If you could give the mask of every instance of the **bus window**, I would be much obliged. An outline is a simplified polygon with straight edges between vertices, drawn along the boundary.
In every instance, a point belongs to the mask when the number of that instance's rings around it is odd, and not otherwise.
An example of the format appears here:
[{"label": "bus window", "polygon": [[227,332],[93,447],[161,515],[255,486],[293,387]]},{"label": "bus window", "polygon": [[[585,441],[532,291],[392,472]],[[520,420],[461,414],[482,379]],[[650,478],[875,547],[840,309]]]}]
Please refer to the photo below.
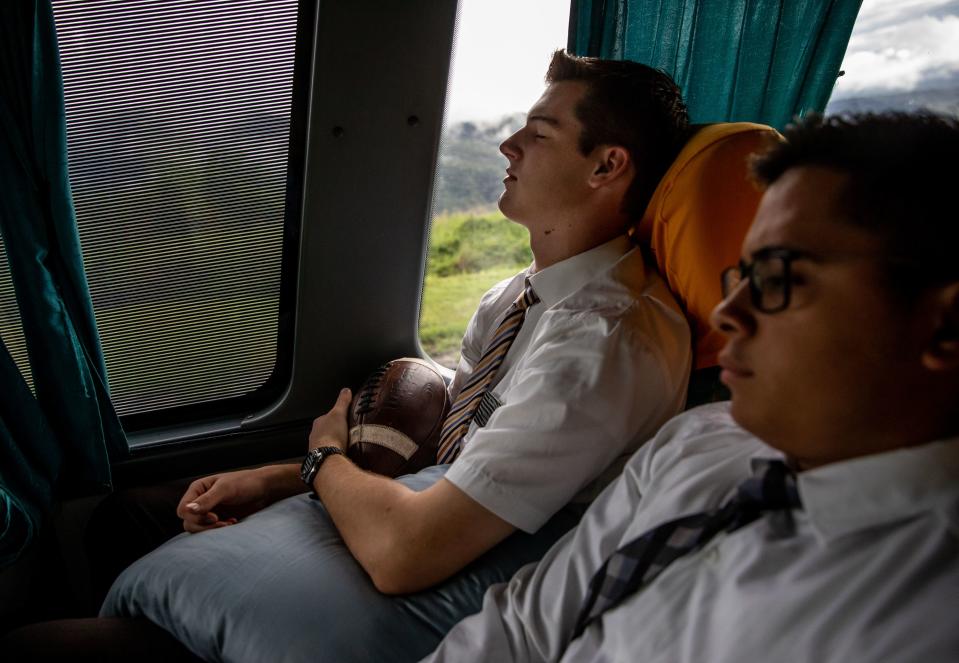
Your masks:
[{"label": "bus window", "polygon": [[923,108],[942,113],[959,114],[959,28],[959,7],[953,2],[930,0],[902,3],[895,0],[872,0],[863,3],[854,28],[842,66],[843,75],[839,78],[826,112],[833,113],[895,110],[900,111],[915,111]]},{"label": "bus window", "polygon": [[458,361],[460,344],[465,328],[483,293],[495,283],[515,274],[531,262],[527,230],[505,219],[496,207],[507,165],[497,146],[525,122],[525,112],[545,89],[544,76],[551,52],[567,43],[569,0],[552,0],[512,2],[505,0],[460,0],[443,131],[434,184],[431,233],[419,328],[422,349],[440,364],[454,369]]},{"label": "bus window", "polygon": [[289,371],[277,349],[290,344],[291,326],[280,322],[291,317],[292,297],[285,291],[295,279],[295,246],[299,215],[301,146],[307,99],[293,92],[312,37],[312,3],[295,0],[174,3],[151,0],[123,1],[53,0],[62,61],[71,182],[84,258],[114,403],[129,431],[171,420],[179,423],[248,403]]}]

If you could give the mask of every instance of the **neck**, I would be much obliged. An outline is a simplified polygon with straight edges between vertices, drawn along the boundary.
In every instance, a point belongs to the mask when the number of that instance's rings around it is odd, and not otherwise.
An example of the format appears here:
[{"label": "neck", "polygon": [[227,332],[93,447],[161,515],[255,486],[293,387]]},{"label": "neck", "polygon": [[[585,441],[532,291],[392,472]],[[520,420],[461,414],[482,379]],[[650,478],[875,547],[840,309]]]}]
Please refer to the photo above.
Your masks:
[{"label": "neck", "polygon": [[527,226],[530,234],[530,245],[534,258],[534,271],[538,271],[603,244],[624,233],[625,223],[622,219],[589,219],[573,222],[558,219],[543,225],[531,224]]},{"label": "neck", "polygon": [[[800,471],[808,470],[834,463],[905,448],[918,446],[931,442],[955,436],[959,431],[942,421],[917,420],[912,426],[897,426],[875,427],[857,431],[847,430],[831,441],[824,432],[819,435],[821,449],[836,450],[838,453],[812,457],[803,457],[799,454],[794,455],[787,452],[787,456],[793,465]],[[850,440],[859,440],[862,444],[850,445]],[[794,448],[799,445],[788,445]]]}]

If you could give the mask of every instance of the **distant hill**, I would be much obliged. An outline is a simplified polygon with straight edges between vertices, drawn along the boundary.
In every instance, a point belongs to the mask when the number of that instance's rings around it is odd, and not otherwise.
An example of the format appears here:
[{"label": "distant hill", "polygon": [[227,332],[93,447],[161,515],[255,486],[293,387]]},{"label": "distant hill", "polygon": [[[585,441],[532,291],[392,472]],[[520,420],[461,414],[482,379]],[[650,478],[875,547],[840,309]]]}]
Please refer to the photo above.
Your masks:
[{"label": "distant hill", "polygon": [[946,114],[959,115],[959,81],[940,88],[924,89],[907,92],[836,99],[829,103],[826,110],[828,114],[890,111],[914,111],[925,109]]},{"label": "distant hill", "polygon": [[503,189],[502,181],[505,176],[506,159],[499,151],[499,144],[525,124],[525,113],[515,113],[494,121],[482,122],[461,122],[450,125],[444,132],[440,149],[438,175],[434,199],[433,212],[437,214],[493,207]]}]

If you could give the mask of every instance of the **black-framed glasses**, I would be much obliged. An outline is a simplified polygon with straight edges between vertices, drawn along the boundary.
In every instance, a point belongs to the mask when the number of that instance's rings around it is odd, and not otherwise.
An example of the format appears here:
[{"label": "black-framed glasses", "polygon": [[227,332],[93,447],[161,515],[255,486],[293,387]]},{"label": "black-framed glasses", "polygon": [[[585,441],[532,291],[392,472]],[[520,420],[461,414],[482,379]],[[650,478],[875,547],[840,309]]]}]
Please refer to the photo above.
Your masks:
[{"label": "black-framed glasses", "polygon": [[741,260],[738,265],[727,268],[721,274],[722,293],[724,298],[728,297],[744,279],[748,281],[752,305],[759,311],[769,314],[782,311],[789,306],[791,293],[791,265],[792,261],[803,256],[801,252],[777,248],[769,248],[757,252],[750,263]]}]

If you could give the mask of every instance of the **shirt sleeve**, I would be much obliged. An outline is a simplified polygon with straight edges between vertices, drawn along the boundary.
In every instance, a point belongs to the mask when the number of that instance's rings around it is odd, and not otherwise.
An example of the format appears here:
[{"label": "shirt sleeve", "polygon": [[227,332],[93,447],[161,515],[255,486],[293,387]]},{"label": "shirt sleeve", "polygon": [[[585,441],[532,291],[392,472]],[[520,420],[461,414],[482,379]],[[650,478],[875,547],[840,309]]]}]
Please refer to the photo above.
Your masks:
[{"label": "shirt sleeve", "polygon": [[464,450],[445,477],[487,509],[523,531],[534,532],[621,455],[633,450],[681,407],[686,355],[671,363],[662,355],[663,339],[649,337],[648,329],[627,318],[612,319],[579,313],[540,323],[546,331],[533,339],[528,353],[516,367],[516,373],[499,398],[502,403],[483,428],[472,430]]},{"label": "shirt sleeve", "polygon": [[592,505],[578,526],[554,545],[540,563],[525,566],[506,584],[495,585],[487,592],[480,612],[464,620],[452,629],[435,652],[423,660],[432,663],[484,660],[525,662],[556,661],[562,658],[593,575],[609,555],[618,548],[630,521],[629,515],[636,509],[640,501],[639,459],[633,459],[619,479],[608,486]]}]

